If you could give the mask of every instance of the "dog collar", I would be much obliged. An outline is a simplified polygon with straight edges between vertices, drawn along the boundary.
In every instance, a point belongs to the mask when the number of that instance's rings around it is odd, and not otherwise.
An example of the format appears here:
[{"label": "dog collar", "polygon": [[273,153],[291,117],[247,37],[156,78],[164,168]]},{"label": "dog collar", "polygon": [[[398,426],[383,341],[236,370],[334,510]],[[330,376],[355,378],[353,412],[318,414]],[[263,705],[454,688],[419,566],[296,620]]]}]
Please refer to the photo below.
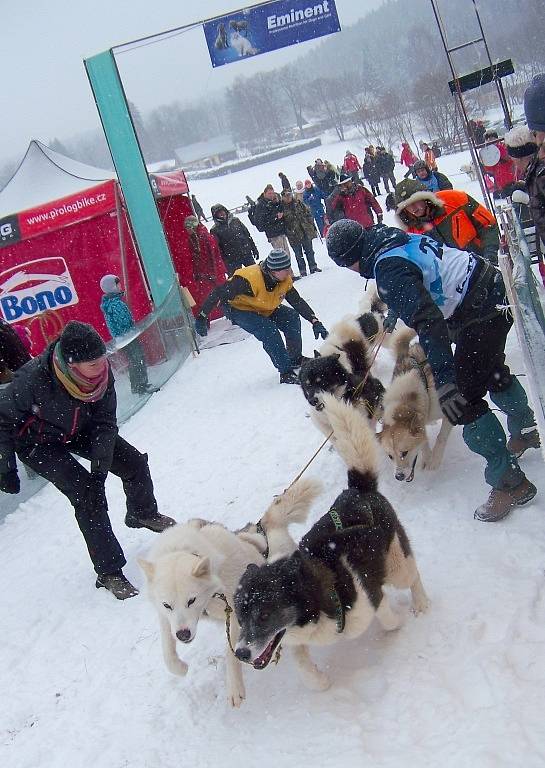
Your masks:
[{"label": "dog collar", "polygon": [[[345,611],[339,597],[336,588],[332,587],[330,592],[330,596],[335,608],[335,619],[336,621],[337,633],[342,633],[345,627]],[[330,517],[337,531],[343,530],[342,522],[338,512],[333,507],[329,511]]]},{"label": "dog collar", "polygon": [[256,531],[264,536],[266,545],[266,549],[263,553],[265,560],[267,560],[269,555],[269,545],[267,535],[265,530],[260,521],[259,520],[256,524]]}]

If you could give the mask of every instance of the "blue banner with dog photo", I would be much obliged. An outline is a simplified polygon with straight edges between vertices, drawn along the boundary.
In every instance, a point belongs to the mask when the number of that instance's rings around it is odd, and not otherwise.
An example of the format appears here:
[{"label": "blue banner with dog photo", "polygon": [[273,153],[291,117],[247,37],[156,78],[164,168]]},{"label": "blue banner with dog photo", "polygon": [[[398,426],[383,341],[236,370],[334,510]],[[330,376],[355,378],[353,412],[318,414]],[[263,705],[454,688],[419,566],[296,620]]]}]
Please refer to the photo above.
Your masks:
[{"label": "blue banner with dog photo", "polygon": [[250,7],[205,23],[203,27],[213,67],[220,66],[340,31],[340,25],[334,0],[323,0],[317,3],[310,0],[279,0],[275,2]]}]

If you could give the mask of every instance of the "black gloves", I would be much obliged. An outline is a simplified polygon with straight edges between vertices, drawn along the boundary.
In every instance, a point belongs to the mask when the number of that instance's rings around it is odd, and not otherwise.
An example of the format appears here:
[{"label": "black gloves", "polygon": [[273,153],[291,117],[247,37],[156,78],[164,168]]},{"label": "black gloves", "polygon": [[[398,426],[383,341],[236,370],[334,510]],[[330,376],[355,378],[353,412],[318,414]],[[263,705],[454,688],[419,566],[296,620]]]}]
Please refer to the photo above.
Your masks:
[{"label": "black gloves", "polygon": [[328,332],[324,326],[319,320],[315,320],[312,325],[313,332],[316,340],[320,337],[325,340],[328,336]]},{"label": "black gloves", "polygon": [[107,473],[99,472],[92,472],[91,475],[90,485],[88,495],[88,502],[91,511],[102,509],[107,509],[107,502],[105,492],[105,482],[107,477]]},{"label": "black gloves", "polygon": [[4,474],[0,475],[0,490],[5,493],[12,494],[18,494],[20,490],[20,482],[18,474],[16,469],[12,469]]},{"label": "black gloves", "polygon": [[463,395],[459,391],[455,383],[447,383],[437,389],[437,393],[441,409],[444,415],[452,425],[462,424],[461,420],[464,414],[467,401]]},{"label": "black gloves", "polygon": [[197,317],[195,321],[195,328],[198,335],[203,337],[207,335],[208,330],[207,323],[207,316],[201,313]]}]

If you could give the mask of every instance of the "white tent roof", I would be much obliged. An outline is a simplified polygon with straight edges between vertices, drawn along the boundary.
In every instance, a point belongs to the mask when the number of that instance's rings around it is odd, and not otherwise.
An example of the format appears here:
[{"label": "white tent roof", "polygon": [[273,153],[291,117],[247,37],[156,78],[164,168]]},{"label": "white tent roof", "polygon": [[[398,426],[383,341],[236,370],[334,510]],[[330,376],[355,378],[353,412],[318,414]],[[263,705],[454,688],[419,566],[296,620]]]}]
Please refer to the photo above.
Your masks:
[{"label": "white tent roof", "polygon": [[102,181],[116,178],[115,172],[97,168],[69,158],[49,148],[38,140],[32,140],[19,166],[12,177],[0,192],[0,218],[70,195],[97,185]]}]

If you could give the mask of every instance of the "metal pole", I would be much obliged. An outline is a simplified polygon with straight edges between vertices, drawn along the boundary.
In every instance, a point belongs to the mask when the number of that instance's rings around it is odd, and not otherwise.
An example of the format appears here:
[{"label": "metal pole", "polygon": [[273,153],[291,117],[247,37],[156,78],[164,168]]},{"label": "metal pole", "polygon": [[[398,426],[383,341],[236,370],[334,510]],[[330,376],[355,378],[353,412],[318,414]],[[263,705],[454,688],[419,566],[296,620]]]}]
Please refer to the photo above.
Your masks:
[{"label": "metal pole", "polygon": [[[501,79],[494,75],[494,81],[498,94],[501,106],[504,113],[504,124],[507,129],[512,129],[512,122]],[[493,72],[495,72],[489,48],[486,40],[477,5],[476,0],[472,0],[477,20],[488,59]]]}]

